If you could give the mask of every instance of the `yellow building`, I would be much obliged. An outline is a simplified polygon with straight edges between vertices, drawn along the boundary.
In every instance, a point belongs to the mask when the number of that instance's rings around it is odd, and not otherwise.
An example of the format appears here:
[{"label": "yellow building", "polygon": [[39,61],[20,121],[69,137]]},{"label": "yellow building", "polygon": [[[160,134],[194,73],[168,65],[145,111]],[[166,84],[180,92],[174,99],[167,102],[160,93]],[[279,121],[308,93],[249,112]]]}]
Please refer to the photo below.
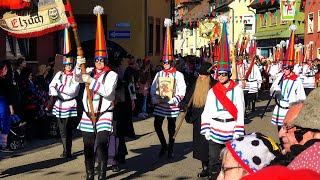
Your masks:
[{"label": "yellow building", "polygon": [[81,41],[86,41],[91,39],[95,39],[95,24],[96,20],[94,15],[92,13],[94,6],[99,4],[104,8],[105,14],[103,17],[103,21],[105,28],[105,34],[107,39],[116,43],[123,47],[127,52],[137,58],[149,57],[154,64],[158,64],[161,58],[163,46],[164,32],[163,22],[165,18],[170,18],[170,0],[165,0],[161,1],[157,0],[119,0],[97,1],[78,0],[73,3],[74,12],[76,16],[76,20],[78,24],[80,37]]}]

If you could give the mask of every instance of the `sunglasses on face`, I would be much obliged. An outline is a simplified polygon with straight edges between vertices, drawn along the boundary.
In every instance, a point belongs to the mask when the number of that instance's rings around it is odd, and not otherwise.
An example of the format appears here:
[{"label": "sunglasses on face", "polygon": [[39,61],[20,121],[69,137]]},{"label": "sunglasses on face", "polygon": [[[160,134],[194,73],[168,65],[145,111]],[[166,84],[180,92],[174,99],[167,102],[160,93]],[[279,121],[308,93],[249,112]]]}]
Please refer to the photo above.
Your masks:
[{"label": "sunglasses on face", "polygon": [[219,76],[225,77],[228,76],[228,73],[218,73],[218,77]]},{"label": "sunglasses on face", "polygon": [[171,63],[171,61],[163,61],[162,63],[164,64],[162,65],[169,64]]},{"label": "sunglasses on face", "polygon": [[281,127],[287,134],[289,130],[297,126],[285,124]]},{"label": "sunglasses on face", "polygon": [[233,169],[243,168],[241,166],[227,167],[226,167],[222,165],[221,168],[221,173],[224,178],[226,172]]},{"label": "sunglasses on face", "polygon": [[96,59],[95,58],[95,63],[102,62],[104,62],[104,59],[100,58]]}]

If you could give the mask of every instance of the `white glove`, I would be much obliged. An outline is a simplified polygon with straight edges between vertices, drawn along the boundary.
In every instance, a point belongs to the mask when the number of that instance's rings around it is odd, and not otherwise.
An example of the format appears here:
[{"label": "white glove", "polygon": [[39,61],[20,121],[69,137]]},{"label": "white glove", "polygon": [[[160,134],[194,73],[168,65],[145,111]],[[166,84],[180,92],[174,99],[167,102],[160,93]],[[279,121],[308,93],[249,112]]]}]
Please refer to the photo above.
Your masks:
[{"label": "white glove", "polygon": [[281,88],[277,85],[276,84],[273,88],[272,90],[271,88],[270,95],[271,97],[273,93],[274,91],[276,95],[277,94],[280,92],[281,94]]},{"label": "white glove", "polygon": [[58,96],[58,94],[57,90],[53,87],[52,88],[51,86],[49,95],[52,96]]},{"label": "white glove", "polygon": [[86,74],[82,74],[82,78],[83,82],[91,84],[89,83],[91,83],[93,79],[90,75]]},{"label": "white glove", "polygon": [[77,55],[77,59],[76,62],[77,60],[76,65],[79,69],[81,66],[81,64],[85,64],[86,63],[86,59],[84,57],[78,56]]},{"label": "white glove", "polygon": [[273,90],[276,91],[281,91],[281,88],[277,85],[275,86],[274,86]]},{"label": "white glove", "polygon": [[168,101],[168,104],[174,105],[178,103],[176,102],[175,98],[170,98],[172,99]]},{"label": "white glove", "polygon": [[240,135],[238,134],[233,134],[233,139],[236,139],[240,137]]}]

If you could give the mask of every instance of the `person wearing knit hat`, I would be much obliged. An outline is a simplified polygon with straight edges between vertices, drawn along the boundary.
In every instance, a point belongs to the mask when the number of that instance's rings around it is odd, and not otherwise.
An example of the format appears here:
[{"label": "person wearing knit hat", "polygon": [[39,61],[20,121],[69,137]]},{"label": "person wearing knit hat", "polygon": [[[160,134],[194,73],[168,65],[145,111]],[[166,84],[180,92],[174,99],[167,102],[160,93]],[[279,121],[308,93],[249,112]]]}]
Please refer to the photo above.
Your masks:
[{"label": "person wearing knit hat", "polygon": [[[284,124],[279,132],[279,136],[283,143],[284,149],[282,153],[285,154],[285,158],[290,160],[286,164],[282,163],[282,165],[287,165],[290,163],[298,163],[296,162],[290,162],[301,155],[305,159],[308,154],[303,152],[320,141],[320,123],[318,122],[319,116],[319,106],[320,106],[318,98],[320,94],[320,90],[315,88],[309,95],[305,101],[302,101],[291,104],[288,112],[284,120]],[[312,158],[307,158],[308,160],[317,161],[319,157],[315,157],[316,154],[311,154]],[[318,168],[312,163],[309,167],[316,169]]]},{"label": "person wearing knit hat", "polygon": [[222,160],[222,165],[220,173],[217,180],[225,179],[226,180],[235,180],[239,179],[244,176],[254,173],[260,170],[269,165],[272,160],[281,153],[278,145],[271,138],[259,133],[252,133],[227,142],[226,147],[222,150],[220,155]]},{"label": "person wearing knit hat", "polygon": [[[150,93],[152,102],[155,106],[154,111],[155,118],[154,123],[155,130],[160,141],[161,145],[159,156],[163,156],[168,151],[167,158],[173,158],[174,137],[176,125],[176,117],[179,117],[180,111],[179,104],[185,95],[186,89],[186,85],[183,74],[177,70],[174,66],[174,60],[172,46],[171,30],[170,29],[172,23],[171,19],[164,19],[164,25],[166,28],[166,32],[162,59],[163,67],[164,69],[156,74],[152,83]],[[162,125],[165,118],[167,118],[168,122],[169,144],[168,146],[162,129]]]},{"label": "person wearing knit hat", "polygon": [[[87,63],[85,59],[79,56],[78,56],[75,70],[76,74],[76,80],[79,82],[88,84],[92,95],[94,109],[90,109],[89,106],[87,91],[84,91],[83,98],[83,103],[84,111],[78,127],[78,129],[82,131],[84,146],[84,155],[87,178],[87,180],[94,180],[94,165],[95,157],[94,146],[96,146],[96,154],[98,158],[98,179],[102,180],[106,179],[106,175],[108,156],[108,150],[109,138],[114,130],[115,128],[112,123],[113,117],[113,112],[115,96],[115,90],[117,83],[118,75],[107,66],[107,61],[108,57],[107,52],[103,27],[101,15],[103,14],[103,8],[100,6],[94,6],[93,12],[97,17],[96,42],[96,47],[94,60],[95,64],[95,69],[89,68],[86,69],[87,73],[82,75],[81,68],[81,64]],[[96,114],[96,124],[93,124],[90,110]]]},{"label": "person wearing knit hat", "polygon": [[[55,97],[57,99],[53,107],[52,113],[57,119],[58,124],[63,147],[63,151],[60,157],[67,158],[71,158],[72,136],[73,126],[72,124],[77,122],[77,102],[75,98],[78,94],[79,90],[79,83],[75,81],[75,78],[73,72],[73,58],[64,56],[63,59],[64,70],[57,72],[49,85],[49,95]],[[69,28],[65,27],[64,32],[64,49],[63,54],[68,54],[71,49],[68,29]]]},{"label": "person wearing knit hat", "polygon": [[306,95],[304,89],[301,79],[293,72],[294,60],[294,36],[294,32],[296,29],[296,25],[291,25],[290,28],[293,31],[289,40],[289,45],[287,51],[287,60],[284,61],[283,68],[283,72],[277,78],[272,85],[270,89],[270,95],[275,95],[275,99],[276,105],[273,112],[271,123],[278,126],[278,132],[283,124],[283,121],[289,108],[289,104],[297,101],[306,99]]},{"label": "person wearing knit hat", "polygon": [[[183,109],[187,109],[187,113],[185,119],[189,123],[193,123],[193,158],[202,161],[202,171],[196,176],[201,177],[207,177],[209,174],[208,163],[208,159],[209,147],[208,142],[205,137],[200,134],[201,126],[201,115],[204,109],[204,106],[206,102],[206,98],[209,90],[217,81],[213,79],[210,75],[215,72],[212,71],[213,65],[209,62],[203,62],[198,72],[199,76],[194,84],[190,89],[183,100],[180,105]],[[187,105],[191,100],[189,108]]]},{"label": "person wearing knit hat", "polygon": [[227,29],[228,16],[221,16],[221,22],[223,23],[222,34],[220,41],[220,53],[217,65],[218,77],[218,82],[209,90],[203,112],[201,116],[201,129],[200,133],[209,141],[209,163],[210,179],[214,179],[217,177],[220,170],[219,154],[220,150],[224,147],[226,142],[230,140],[238,137],[244,134],[244,101],[243,90],[234,81],[230,79],[231,75],[229,49],[226,29]]}]

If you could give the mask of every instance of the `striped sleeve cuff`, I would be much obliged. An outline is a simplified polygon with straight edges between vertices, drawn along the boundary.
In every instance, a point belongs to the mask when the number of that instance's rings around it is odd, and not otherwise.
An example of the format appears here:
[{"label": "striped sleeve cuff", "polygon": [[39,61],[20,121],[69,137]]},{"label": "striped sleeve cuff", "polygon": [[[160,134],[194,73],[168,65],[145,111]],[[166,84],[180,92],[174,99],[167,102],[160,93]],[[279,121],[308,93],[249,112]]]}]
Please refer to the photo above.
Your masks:
[{"label": "striped sleeve cuff", "polygon": [[176,104],[181,102],[183,98],[183,96],[177,95],[174,97],[174,100]]},{"label": "striped sleeve cuff", "polygon": [[208,131],[210,131],[210,123],[202,123],[201,125],[201,129],[200,134],[204,134]]},{"label": "striped sleeve cuff", "polygon": [[234,131],[235,133],[240,135],[244,135],[244,126],[235,126]]},{"label": "striped sleeve cuff", "polygon": [[89,88],[93,91],[94,91],[94,93],[98,92],[99,88],[100,90],[101,83],[94,79],[92,79],[92,83],[91,81]]}]

